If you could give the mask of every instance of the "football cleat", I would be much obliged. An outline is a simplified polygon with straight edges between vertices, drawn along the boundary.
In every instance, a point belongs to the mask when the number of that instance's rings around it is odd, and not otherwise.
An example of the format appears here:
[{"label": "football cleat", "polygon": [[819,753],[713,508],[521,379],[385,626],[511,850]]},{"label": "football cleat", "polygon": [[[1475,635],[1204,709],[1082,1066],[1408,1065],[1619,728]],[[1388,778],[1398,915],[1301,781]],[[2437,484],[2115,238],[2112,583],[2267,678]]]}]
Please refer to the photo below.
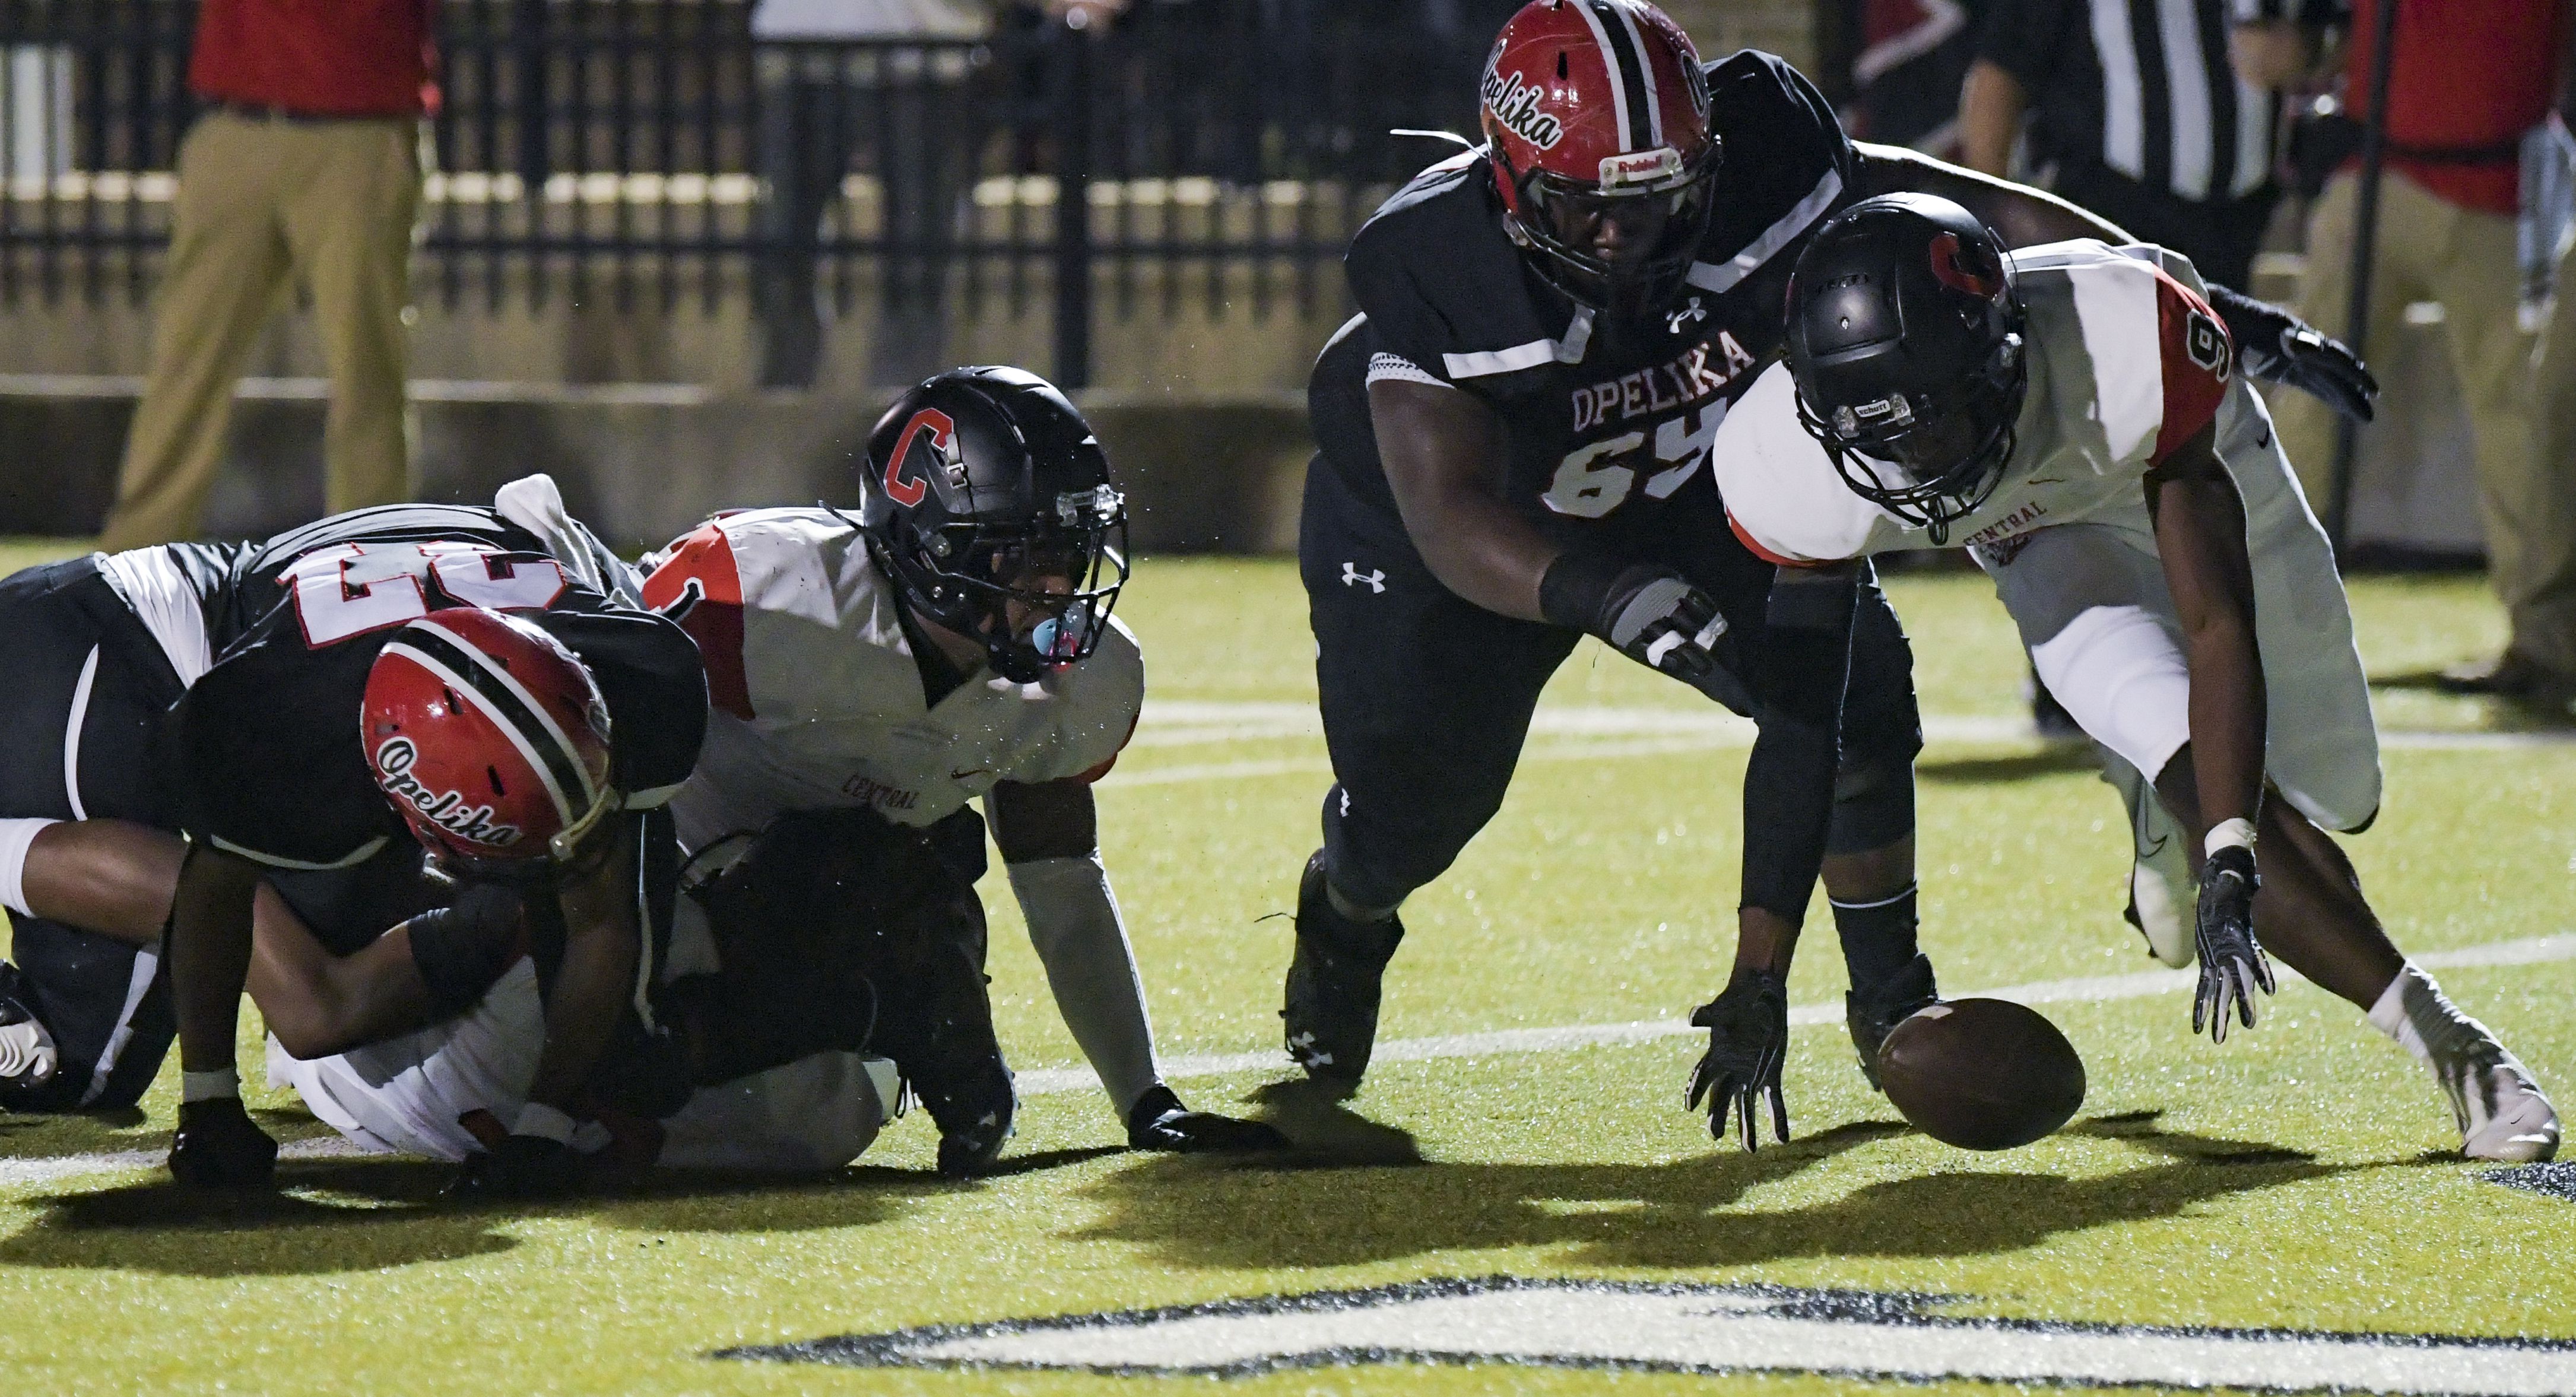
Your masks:
[{"label": "football cleat", "polygon": [[239,1098],[223,1097],[182,1104],[168,1164],[174,1179],[183,1187],[200,1190],[248,1191],[273,1189],[278,1144],[251,1121]]},{"label": "football cleat", "polygon": [[1862,1072],[1873,1089],[1883,1091],[1878,1070],[1878,1056],[1888,1036],[1898,1024],[1918,1012],[1940,1002],[1932,967],[1926,955],[1918,953],[1898,974],[1876,984],[1852,989],[1846,996],[1847,1026]]},{"label": "football cleat", "polygon": [[2197,895],[2180,837],[2167,838],[2155,853],[2140,857],[2132,868],[2129,900],[2122,917],[2143,936],[2152,957],[2170,968],[2189,966],[2195,958],[2195,935],[2191,909],[2197,909]]},{"label": "football cleat", "polygon": [[13,965],[0,961],[0,1096],[42,1087],[51,1082],[59,1067],[59,1053],[50,1031],[36,1015],[22,973]]},{"label": "football cleat", "polygon": [[2409,962],[2370,1012],[2370,1020],[2424,1062],[2449,1103],[2462,1137],[2462,1155],[2471,1160],[2518,1163],[2552,1160],[2560,1143],[2561,1128],[2553,1107],[2522,1063],[2480,1022],[2461,1011],[2430,976]]},{"label": "football cleat", "polygon": [[1290,1057],[1315,1081],[1344,1094],[1355,1092],[1372,1053],[1381,1001],[1381,977],[1404,933],[1396,917],[1375,925],[1346,918],[1332,906],[1321,849],[1309,859],[1301,879],[1295,921],[1296,945],[1284,986],[1285,1040]]}]

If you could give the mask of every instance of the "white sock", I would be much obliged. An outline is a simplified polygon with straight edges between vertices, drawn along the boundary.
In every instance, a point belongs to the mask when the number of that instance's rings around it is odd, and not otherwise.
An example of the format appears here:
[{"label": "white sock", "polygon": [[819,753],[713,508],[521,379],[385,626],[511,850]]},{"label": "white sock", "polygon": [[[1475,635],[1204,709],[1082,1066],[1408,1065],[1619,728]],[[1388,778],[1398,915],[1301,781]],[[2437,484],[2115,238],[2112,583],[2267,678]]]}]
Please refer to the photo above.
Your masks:
[{"label": "white sock", "polygon": [[44,827],[62,822],[45,818],[0,819],[0,904],[22,915],[35,915],[27,905],[22,883],[25,863],[34,838]]},{"label": "white sock", "polygon": [[238,1099],[240,1095],[238,1075],[235,1068],[229,1066],[222,1069],[203,1071],[182,1071],[182,1104],[192,1104],[200,1101],[227,1098]]}]

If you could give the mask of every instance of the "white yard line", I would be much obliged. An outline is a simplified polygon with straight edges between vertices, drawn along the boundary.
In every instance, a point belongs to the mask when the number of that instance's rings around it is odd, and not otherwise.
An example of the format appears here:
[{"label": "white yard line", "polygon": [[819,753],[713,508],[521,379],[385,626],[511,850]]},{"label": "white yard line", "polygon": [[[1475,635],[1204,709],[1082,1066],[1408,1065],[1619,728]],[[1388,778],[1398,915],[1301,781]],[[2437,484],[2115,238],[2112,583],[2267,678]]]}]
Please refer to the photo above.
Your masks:
[{"label": "white yard line", "polygon": [[[1382,1063],[1548,1052],[1627,1044],[1700,1032],[1681,1018],[1506,1030],[1394,1040],[1377,1045],[1371,1061]],[[2157,970],[2119,975],[2043,981],[1972,992],[1977,995],[2029,1004],[2110,1001],[2190,991],[2197,977],[2192,970]],[[2576,959],[2576,934],[2563,934],[2420,955],[2413,959],[2428,968],[2525,965]],[[1160,1065],[1167,1081],[1288,1068],[1284,1048],[1257,1052],[1166,1057]],[[1086,1067],[1023,1070],[1015,1078],[1022,1094],[1034,1095],[1096,1089],[1099,1081]],[[1840,1024],[1844,1008],[1838,1000],[1794,1007],[1788,1016],[1793,1025]],[[2285,979],[2299,978],[2285,967],[2276,967]]]}]

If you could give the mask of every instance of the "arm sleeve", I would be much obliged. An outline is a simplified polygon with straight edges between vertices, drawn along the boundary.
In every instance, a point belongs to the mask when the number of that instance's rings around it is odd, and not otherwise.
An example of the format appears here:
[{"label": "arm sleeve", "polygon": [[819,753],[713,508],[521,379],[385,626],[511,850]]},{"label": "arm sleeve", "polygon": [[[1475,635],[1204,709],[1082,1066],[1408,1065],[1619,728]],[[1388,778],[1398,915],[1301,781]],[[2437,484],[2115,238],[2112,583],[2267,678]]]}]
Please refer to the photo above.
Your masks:
[{"label": "arm sleeve", "polygon": [[1761,640],[1750,665],[1758,733],[1743,785],[1744,844],[1741,902],[1801,924],[1820,870],[1830,825],[1839,753],[1839,720],[1849,663],[1857,570],[1841,569],[1826,573],[1783,574],[1774,584]]},{"label": "arm sleeve", "polygon": [[2160,464],[2173,450],[2212,423],[2225,394],[2233,360],[2232,345],[2223,324],[2206,302],[2160,269],[2156,273],[2158,355],[2162,388],[2161,417],[2150,460]]},{"label": "arm sleeve", "polygon": [[2074,9],[2063,0],[1994,0],[1979,22],[1975,43],[1975,56],[2002,68],[2022,85],[2034,102],[2064,58],[2065,34]]},{"label": "arm sleeve", "polygon": [[1006,870],[1063,1019],[1105,1088],[1122,1123],[1139,1098],[1159,1081],[1145,996],[1123,921],[1102,862],[1097,854],[1009,864]]}]

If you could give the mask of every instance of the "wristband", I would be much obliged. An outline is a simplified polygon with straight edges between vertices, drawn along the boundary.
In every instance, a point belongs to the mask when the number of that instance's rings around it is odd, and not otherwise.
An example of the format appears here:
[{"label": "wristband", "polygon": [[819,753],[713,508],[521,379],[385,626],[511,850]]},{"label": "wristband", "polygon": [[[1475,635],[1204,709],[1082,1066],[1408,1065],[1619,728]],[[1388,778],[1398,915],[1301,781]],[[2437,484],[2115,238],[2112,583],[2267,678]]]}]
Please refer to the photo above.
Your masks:
[{"label": "wristband", "polygon": [[568,1114],[557,1108],[532,1101],[524,1106],[517,1117],[511,1133],[515,1135],[542,1137],[568,1146],[575,1130],[575,1122]]},{"label": "wristband", "polygon": [[1540,613],[1549,624],[1592,633],[1601,622],[1601,614],[1615,585],[1630,564],[1593,554],[1568,550],[1549,565],[1539,584]]},{"label": "wristband", "polygon": [[2252,850],[2255,843],[2255,827],[2248,819],[2233,818],[2221,822],[2209,830],[2204,843],[2204,856],[2214,856],[2220,849],[2234,847]]}]

